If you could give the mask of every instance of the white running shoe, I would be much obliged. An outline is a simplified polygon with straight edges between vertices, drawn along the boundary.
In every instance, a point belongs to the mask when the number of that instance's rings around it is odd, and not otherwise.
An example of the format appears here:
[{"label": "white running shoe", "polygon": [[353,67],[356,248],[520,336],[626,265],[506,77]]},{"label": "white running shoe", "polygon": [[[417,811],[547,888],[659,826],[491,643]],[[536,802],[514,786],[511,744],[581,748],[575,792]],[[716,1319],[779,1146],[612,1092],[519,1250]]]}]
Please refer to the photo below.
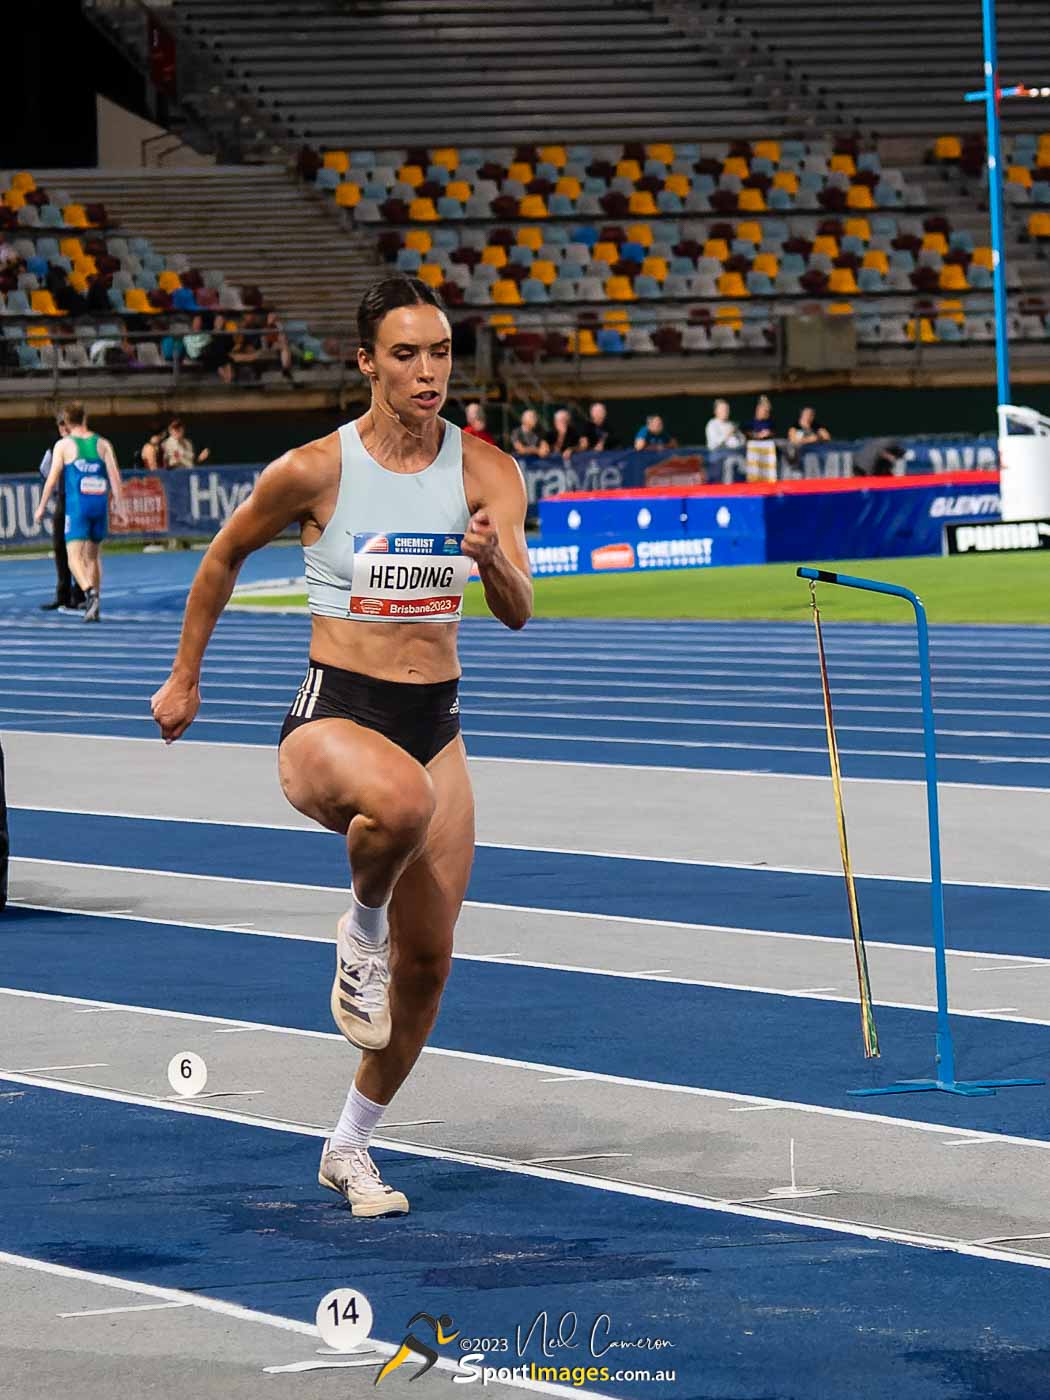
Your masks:
[{"label": "white running shoe", "polygon": [[337,967],[331,995],[331,1011],[337,1027],[352,1044],[363,1050],[381,1050],[390,1042],[391,1020],[389,1006],[389,935],[380,946],[358,938],[351,932],[349,912],[340,919],[337,929]]},{"label": "white running shoe", "polygon": [[349,1204],[353,1215],[363,1217],[374,1217],[409,1213],[409,1204],[405,1195],[382,1182],[379,1172],[367,1149],[335,1149],[330,1146],[330,1140],[326,1140],[323,1148],[318,1177],[319,1183],[343,1196]]}]

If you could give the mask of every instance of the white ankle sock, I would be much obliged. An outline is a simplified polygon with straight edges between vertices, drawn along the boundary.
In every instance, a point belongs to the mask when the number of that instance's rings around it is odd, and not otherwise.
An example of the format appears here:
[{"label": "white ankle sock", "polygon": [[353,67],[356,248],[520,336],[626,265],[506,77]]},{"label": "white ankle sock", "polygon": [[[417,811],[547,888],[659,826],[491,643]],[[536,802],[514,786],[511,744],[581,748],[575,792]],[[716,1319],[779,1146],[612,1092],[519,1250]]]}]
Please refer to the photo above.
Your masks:
[{"label": "white ankle sock", "polygon": [[354,1084],[349,1092],[344,1108],[330,1139],[331,1147],[340,1150],[366,1149],[373,1133],[387,1106],[375,1103],[360,1093]]},{"label": "white ankle sock", "polygon": [[352,903],[350,911],[350,931],[361,940],[378,946],[383,943],[387,935],[387,904],[376,907],[366,905],[361,902],[351,886]]}]

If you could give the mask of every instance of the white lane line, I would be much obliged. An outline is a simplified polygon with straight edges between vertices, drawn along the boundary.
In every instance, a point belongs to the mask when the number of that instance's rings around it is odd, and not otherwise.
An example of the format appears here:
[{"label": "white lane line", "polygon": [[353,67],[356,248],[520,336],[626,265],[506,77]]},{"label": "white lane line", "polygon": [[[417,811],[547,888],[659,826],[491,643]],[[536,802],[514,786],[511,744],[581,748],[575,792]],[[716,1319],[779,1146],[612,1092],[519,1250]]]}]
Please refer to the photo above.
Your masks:
[{"label": "white lane line", "polygon": [[[511,1159],[392,1140],[375,1139],[375,1146],[411,1155],[578,1186],[617,1195],[678,1205],[691,1209],[797,1225],[848,1236],[885,1241],[914,1247],[939,1248],[961,1255],[1050,1269],[1050,1257],[1033,1256],[981,1246],[956,1238],[776,1210],[772,1205],[740,1205],[723,1199],[579,1173],[541,1164],[530,1164]],[[209,1118],[287,1134],[323,1138],[328,1132],[283,1120],[251,1116],[234,1111],[198,1107],[188,1100],[174,1104],[113,1090],[38,1079],[0,1070],[0,1079],[72,1095]],[[186,1297],[175,1290],[151,1289],[154,1293],[180,1302]],[[18,1256],[0,1255],[0,1263],[18,1260]],[[132,1285],[133,1291],[146,1290],[149,1285]],[[378,1350],[387,1344],[374,1342]],[[565,1387],[565,1394],[577,1394]]]},{"label": "white lane line", "polygon": [[93,1062],[95,1063],[52,1065],[33,1067],[27,1067],[21,1072],[28,1073],[42,1073],[46,1071],[65,1071],[83,1069],[90,1069],[108,1066],[107,1062]]},{"label": "white lane line", "polygon": [[409,1120],[402,1122],[397,1122],[391,1123],[383,1122],[382,1127],[384,1132],[396,1129],[400,1129],[413,1127],[439,1125],[443,1124],[445,1120]]},{"label": "white lane line", "polygon": [[[826,774],[786,773],[767,768],[727,768],[707,769],[671,764],[647,764],[579,759],[555,759],[547,757],[520,757],[470,754],[470,763],[524,764],[535,767],[577,768],[656,774],[666,772],[694,776],[699,773],[730,777],[756,778],[767,781],[771,778],[786,782],[818,782],[826,785],[831,782]],[[139,743],[156,746],[159,742],[157,735],[99,735],[91,731],[54,731],[4,726],[4,734],[39,739],[41,732],[58,734],[83,733],[88,737],[124,744]],[[959,789],[983,792],[991,787],[997,792],[1014,792],[1028,796],[1045,793],[1047,789],[1024,784],[990,783],[942,779],[937,783],[940,789]],[[203,749],[224,748],[233,750],[252,749],[272,754],[273,745],[234,740],[214,741],[182,738],[179,742],[181,747],[191,747]],[[851,776],[843,779],[846,785],[872,785],[890,787],[925,788],[924,779]]]},{"label": "white lane line", "polygon": [[[181,1290],[124,1279],[117,1276],[61,1265],[29,1256],[0,1251],[0,1265],[50,1275],[79,1283],[109,1288],[218,1314],[234,1320],[263,1325],[297,1334],[316,1341],[318,1334],[315,1325],[279,1315],[252,1310],[227,1301]],[[571,1400],[582,1392],[578,1389],[552,1383],[513,1377],[500,1383]],[[393,1356],[400,1345],[370,1337],[369,1345],[384,1357]],[[455,1363],[445,1358],[438,1358],[437,1369],[453,1372],[459,1370]],[[596,1400],[615,1400],[599,1392],[587,1390],[582,1393],[594,1396]],[[980,1251],[984,1258],[984,1246],[961,1246],[960,1252]],[[1027,1262],[1027,1257],[1011,1255],[1022,1263]],[[401,1145],[401,1151],[412,1151],[407,1145]]]},{"label": "white lane line", "polygon": [[172,1301],[146,1304],[141,1304],[58,1313],[58,1317],[64,1319],[103,1316],[185,1308],[192,1305],[188,1302],[179,1302]]},{"label": "white lane line", "polygon": [[979,967],[972,967],[967,970],[976,973],[1000,972],[1050,966],[1050,962],[1043,960],[1030,960],[1032,961],[1004,963]]},{"label": "white lane line", "polygon": [[576,1082],[584,1081],[587,1076],[576,1073],[572,1074],[551,1077],[541,1079],[541,1083],[551,1084],[555,1083]]},{"label": "white lane line", "polygon": [[621,1159],[630,1158],[634,1154],[621,1152],[597,1152],[593,1153],[585,1153],[523,1159],[523,1165],[540,1165],[564,1162],[601,1160],[621,1158]]},{"label": "white lane line", "polygon": [[1018,1011],[1017,1007],[995,1007],[991,1008],[984,1008],[974,1009],[974,1015],[984,1015],[1003,1014]]},{"label": "white lane line", "polygon": [[[624,915],[467,900],[462,907],[510,913],[519,913],[546,919],[559,918],[599,921],[608,926],[619,923],[633,927],[664,928],[692,933],[705,932],[822,944],[840,948],[848,941],[841,937],[661,919]],[[124,873],[238,884],[274,886],[320,893],[345,893],[342,887],[312,886],[270,881],[262,882],[227,876],[202,876],[191,873],[150,870],[136,867],[103,866],[33,857],[15,859],[15,863],[72,866],[77,869],[118,870]],[[178,921],[177,927],[229,932],[252,936],[316,943],[332,942],[330,935],[319,936],[283,931],[234,928],[225,924]],[[867,937],[866,946],[932,959],[932,948],[927,945],[888,943]],[[11,900],[8,907],[23,907],[93,917],[96,911],[60,906],[43,905]],[[1017,956],[986,951],[947,949],[949,959],[1000,958],[1008,962]],[[132,914],[129,920],[172,927],[172,919]],[[484,960],[484,956],[454,952],[452,957],[463,960]],[[1050,958],[1031,965],[1050,967]],[[566,964],[565,970],[583,970]],[[621,971],[622,976],[640,975]]]},{"label": "white lane line", "polygon": [[[958,1126],[797,1101],[777,1099],[691,1085],[641,1079],[546,1063],[425,1045],[422,1054],[482,1065],[494,1065],[517,1071],[604,1084],[700,1098],[763,1109],[789,1110],[815,1116],[864,1123],[876,1123],[902,1130],[936,1134],[958,1134]],[[92,1002],[90,1006],[131,1016],[143,1016],[208,1025],[237,1023],[202,1014],[124,1004]],[[346,1043],[340,1033],[279,1026],[266,1023],[240,1022],[240,1027],[275,1035]],[[0,994],[76,1007],[86,999],[0,987]],[[1050,1140],[996,1133],[995,1142],[1050,1151]],[[101,1086],[87,1086],[71,1080],[68,1085],[70,1093],[97,1087],[103,1094],[109,1092]],[[143,1097],[143,1102],[158,1107],[174,1107],[164,1099]],[[19,1072],[0,1069],[0,1079],[18,1080]],[[328,1136],[330,1129],[317,1127],[317,1135]],[[62,1086],[62,1081],[48,1081],[52,1087]],[[212,1112],[202,1107],[201,1113]]]},{"label": "white lane line", "polygon": [[763,1112],[774,1111],[785,1107],[788,1105],[776,1103],[763,1103],[743,1106],[729,1109],[728,1112],[740,1113]]},{"label": "white lane line", "polygon": [[944,1141],[941,1145],[947,1147],[953,1147],[983,1145],[996,1141],[995,1136],[973,1136],[948,1140]]}]

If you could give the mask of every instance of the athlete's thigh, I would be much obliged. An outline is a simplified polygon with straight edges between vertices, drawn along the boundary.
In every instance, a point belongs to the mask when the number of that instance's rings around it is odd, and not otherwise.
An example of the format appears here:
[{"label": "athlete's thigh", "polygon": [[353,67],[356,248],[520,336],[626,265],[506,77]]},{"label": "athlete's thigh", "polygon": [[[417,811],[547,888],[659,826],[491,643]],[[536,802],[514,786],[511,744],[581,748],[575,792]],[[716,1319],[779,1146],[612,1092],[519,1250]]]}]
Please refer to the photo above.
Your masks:
[{"label": "athlete's thigh", "polygon": [[430,777],[420,763],[386,737],[346,718],[320,718],[297,727],[280,744],[278,762],[281,787],[293,807],[330,829],[344,835],[352,818],[359,813],[375,816],[428,812],[433,802]]},{"label": "athlete's thigh", "polygon": [[431,955],[450,955],[454,927],[467,890],[474,853],[475,830],[473,793],[462,739],[457,737],[431,761],[426,770],[432,780],[436,803],[424,851],[403,871],[392,896],[390,915],[395,954],[400,949]]}]

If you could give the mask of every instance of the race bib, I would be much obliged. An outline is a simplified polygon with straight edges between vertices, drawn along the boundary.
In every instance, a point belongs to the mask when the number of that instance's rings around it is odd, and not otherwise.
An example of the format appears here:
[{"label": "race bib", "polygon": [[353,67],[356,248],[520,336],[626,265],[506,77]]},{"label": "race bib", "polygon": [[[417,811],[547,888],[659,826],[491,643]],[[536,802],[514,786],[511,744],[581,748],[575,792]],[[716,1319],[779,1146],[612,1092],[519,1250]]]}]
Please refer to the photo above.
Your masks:
[{"label": "race bib", "polygon": [[98,475],[82,475],[80,479],[80,494],[88,496],[101,496],[107,493],[107,482],[105,477]]},{"label": "race bib", "polygon": [[463,592],[470,574],[472,560],[461,553],[462,532],[434,535],[402,534],[355,534],[353,570],[348,611],[350,616],[390,621],[437,620],[458,620],[461,615]]}]

